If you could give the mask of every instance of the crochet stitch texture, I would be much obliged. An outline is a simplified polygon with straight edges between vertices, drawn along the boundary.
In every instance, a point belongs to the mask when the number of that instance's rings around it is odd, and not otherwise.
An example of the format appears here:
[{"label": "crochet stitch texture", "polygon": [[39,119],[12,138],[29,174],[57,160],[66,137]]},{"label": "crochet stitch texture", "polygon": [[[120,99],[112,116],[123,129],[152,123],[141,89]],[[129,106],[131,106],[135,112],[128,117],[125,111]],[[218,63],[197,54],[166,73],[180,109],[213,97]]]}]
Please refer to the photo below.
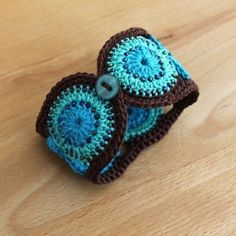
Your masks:
[{"label": "crochet stitch texture", "polygon": [[101,150],[104,150],[104,146],[107,145],[114,131],[114,115],[111,107],[108,101],[105,101],[96,95],[95,90],[91,90],[88,86],[86,87],[80,85],[79,87],[75,86],[72,88],[68,88],[59,95],[54,102],[50,110],[48,117],[48,126],[50,137],[49,147],[51,147],[52,140],[54,141],[54,145],[58,147],[59,153],[64,153],[63,158],[66,154],[72,159],[77,159],[79,164],[78,172],[82,174],[86,171],[89,165],[88,159],[93,155],[98,156]]},{"label": "crochet stitch texture", "polygon": [[[132,28],[112,36],[105,44],[99,54],[97,63],[98,75],[79,73],[64,78],[53,87],[47,96],[39,114],[36,124],[36,129],[39,134],[44,137],[49,148],[67,162],[74,172],[83,175],[94,183],[103,184],[111,182],[123,174],[126,169],[136,158],[143,149],[163,138],[185,108],[196,102],[199,94],[198,88],[191,78],[189,74],[176,58],[154,37],[141,28]],[[109,84],[110,78],[120,83],[120,90],[112,91],[114,84]],[[97,81],[103,74],[109,74],[98,86]],[[164,107],[171,105],[172,109],[164,113]],[[99,95],[100,89],[107,91],[101,96]],[[112,94],[109,99],[105,97]]]},{"label": "crochet stitch texture", "polygon": [[137,136],[139,136],[147,132],[153,128],[164,113],[164,112],[163,108],[144,108],[130,107],[127,109],[128,113],[128,123],[125,135],[125,141],[127,141]]},{"label": "crochet stitch texture", "polygon": [[133,93],[137,96],[146,96],[150,97],[161,96],[167,91],[170,91],[171,87],[173,87],[176,82],[176,77],[178,74],[175,65],[170,56],[168,50],[161,44],[153,42],[151,39],[140,36],[135,36],[137,37],[126,38],[122,40],[111,49],[110,54],[107,61],[107,71],[112,75],[117,78],[120,82],[122,87],[130,93]]}]

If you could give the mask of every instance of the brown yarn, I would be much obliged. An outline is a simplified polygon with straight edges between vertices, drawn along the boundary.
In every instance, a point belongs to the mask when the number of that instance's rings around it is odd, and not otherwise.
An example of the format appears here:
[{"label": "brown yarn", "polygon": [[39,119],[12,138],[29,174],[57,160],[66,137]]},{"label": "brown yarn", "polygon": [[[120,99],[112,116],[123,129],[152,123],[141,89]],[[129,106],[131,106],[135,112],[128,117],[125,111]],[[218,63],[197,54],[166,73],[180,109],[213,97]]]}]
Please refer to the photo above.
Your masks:
[{"label": "brown yarn", "polygon": [[79,71],[79,73],[65,77],[55,85],[47,95],[45,100],[42,106],[36,122],[36,130],[42,137],[47,138],[48,136],[48,132],[47,123],[49,111],[53,103],[56,99],[61,93],[64,90],[75,85],[86,84],[90,87],[94,87],[96,79],[95,75],[86,73],[80,73]]},{"label": "brown yarn", "polygon": [[[91,157],[90,166],[85,175],[91,181],[98,184],[103,184],[111,182],[121,176],[129,165],[136,159],[138,155],[143,149],[152,144],[159,141],[168,132],[170,128],[185,108],[196,102],[199,95],[198,86],[191,80],[185,80],[178,76],[177,82],[173,88],[162,96],[152,98],[146,97],[141,97],[131,94],[129,94],[125,91],[120,91],[117,97],[111,101],[114,110],[115,118],[115,130],[114,134],[105,150],[101,152],[99,156]],[[125,148],[125,152],[114,164],[109,170],[102,174],[101,170],[108,165],[121,146],[124,139],[124,136],[127,123],[127,113],[125,104],[129,106],[150,107],[162,107],[170,105],[173,105],[173,108],[161,118],[149,132],[131,139],[130,141],[124,144]],[[63,91],[76,85],[86,85],[93,89],[97,79],[96,75],[84,73],[78,73],[64,78],[53,87],[47,96],[45,102],[44,102],[36,122],[36,131],[46,139],[49,135],[47,125],[48,116],[53,103],[61,93]],[[97,65],[97,72],[98,76],[107,73],[106,63],[110,50],[125,37],[128,37],[141,35],[148,38],[149,34],[144,29],[138,28],[132,28],[130,29],[116,34],[107,41],[99,53]]]},{"label": "brown yarn", "polygon": [[[183,91],[180,91],[180,94],[176,95],[176,100],[172,109],[159,120],[157,122],[156,126],[149,132],[132,139],[131,141],[126,144],[127,150],[125,154],[116,162],[112,168],[111,168],[105,173],[99,175],[93,179],[93,183],[103,184],[108,183],[116,179],[122,175],[126,169],[137,157],[140,152],[144,149],[152,144],[157,142],[162,139],[169,130],[174,123],[182,112],[186,107],[192,105],[197,99],[199,95],[198,88],[196,84],[192,81],[183,81],[179,82],[183,85]],[[164,106],[163,104],[159,106]],[[175,88],[172,89],[175,90]]]},{"label": "brown yarn", "polygon": [[[90,166],[86,173],[87,178],[92,180],[96,176],[98,175],[99,171],[105,167],[111,160],[115,154],[118,150],[123,140],[126,127],[127,119],[127,112],[125,108],[124,103],[122,91],[120,91],[116,98],[110,101],[112,105],[114,110],[115,130],[113,137],[109,141],[109,145],[105,149],[105,150],[100,153],[98,157],[90,157],[94,159],[90,162]],[[69,88],[73,88],[74,85],[81,85],[81,84],[91,87],[89,88],[94,88],[96,80],[96,76],[92,74],[82,73],[76,73],[78,74],[68,76],[64,78],[54,86],[48,94],[44,102],[36,122],[36,130],[42,137],[46,138],[49,136],[47,124],[48,117],[50,109],[53,103],[61,93],[63,91]]]},{"label": "brown yarn", "polygon": [[[125,154],[115,163],[113,167],[109,169],[106,173],[100,174],[93,180],[96,183],[102,184],[108,183],[112,181],[121,176],[127,167],[135,160],[137,156],[143,149],[152,144],[159,141],[169,130],[172,125],[177,119],[182,112],[187,106],[191,105],[196,102],[199,95],[198,86],[191,80],[185,80],[178,76],[176,85],[168,92],[161,96],[156,97],[152,98],[146,97],[139,97],[133,94],[129,94],[125,91],[123,91],[125,103],[129,106],[152,107],[162,107],[170,105],[174,105],[172,109],[159,120],[156,125],[152,130],[147,133],[132,139],[129,143],[126,144],[127,150]],[[98,76],[107,73],[106,62],[110,52],[113,47],[123,39],[127,37],[138,36],[142,36],[146,37],[150,36],[147,31],[141,28],[131,28],[127,30],[117,34],[111,37],[105,44],[99,53],[97,64],[97,72]]]}]

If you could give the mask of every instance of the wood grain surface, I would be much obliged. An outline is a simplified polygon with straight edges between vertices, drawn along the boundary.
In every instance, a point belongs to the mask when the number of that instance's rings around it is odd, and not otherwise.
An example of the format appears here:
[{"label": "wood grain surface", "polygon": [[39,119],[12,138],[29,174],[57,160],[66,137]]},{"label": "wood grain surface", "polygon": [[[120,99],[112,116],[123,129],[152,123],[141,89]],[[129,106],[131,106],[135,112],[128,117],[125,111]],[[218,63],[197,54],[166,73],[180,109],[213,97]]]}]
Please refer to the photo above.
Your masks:
[{"label": "wood grain surface", "polygon": [[[151,1],[121,0],[108,1],[44,0],[1,0],[0,5],[0,191],[0,235],[110,235],[162,235],[167,236],[236,235],[236,78],[236,0],[180,0]],[[157,36],[190,71],[194,80],[198,83],[201,93],[198,103],[186,110],[165,138],[160,142],[145,150],[120,179],[109,185],[97,186],[76,175],[55,155],[49,151],[41,137],[35,133],[35,120],[45,96],[52,86],[64,76],[80,71],[96,72],[96,60],[99,49],[111,35],[132,26],[140,26]]]}]

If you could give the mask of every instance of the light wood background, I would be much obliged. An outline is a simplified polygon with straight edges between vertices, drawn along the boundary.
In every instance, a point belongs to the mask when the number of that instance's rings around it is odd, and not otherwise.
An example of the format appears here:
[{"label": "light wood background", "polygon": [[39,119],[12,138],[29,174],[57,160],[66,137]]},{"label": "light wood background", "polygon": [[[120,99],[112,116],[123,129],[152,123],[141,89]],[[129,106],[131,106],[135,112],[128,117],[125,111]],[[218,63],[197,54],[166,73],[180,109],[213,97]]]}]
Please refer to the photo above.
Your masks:
[{"label": "light wood background", "polygon": [[[162,235],[167,236],[198,235],[236,235],[236,88],[236,0],[191,0],[113,1],[39,0],[1,0],[0,5],[0,163],[0,235],[123,235]],[[35,120],[46,94],[54,84],[64,76],[80,71],[96,72],[96,60],[99,49],[110,36],[132,26],[140,26],[157,36],[191,72],[193,78],[199,85],[201,93],[198,103],[185,111],[169,133],[161,142],[145,150],[120,179],[110,185],[102,186],[94,185],[76,175],[58,158],[48,150],[42,139],[35,132]]]}]

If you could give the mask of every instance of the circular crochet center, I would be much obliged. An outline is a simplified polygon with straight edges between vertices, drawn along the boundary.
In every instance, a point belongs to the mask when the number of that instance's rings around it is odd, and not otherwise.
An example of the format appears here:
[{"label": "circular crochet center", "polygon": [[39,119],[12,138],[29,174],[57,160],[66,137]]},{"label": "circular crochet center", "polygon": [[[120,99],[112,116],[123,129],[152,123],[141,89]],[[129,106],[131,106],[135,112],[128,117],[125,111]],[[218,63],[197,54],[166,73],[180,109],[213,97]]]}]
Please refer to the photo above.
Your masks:
[{"label": "circular crochet center", "polygon": [[69,88],[61,93],[57,98],[50,110],[47,123],[50,136],[51,136],[56,144],[69,159],[78,159],[87,163],[88,165],[88,160],[95,156],[99,155],[99,154],[109,142],[112,137],[114,130],[114,115],[112,107],[108,101],[105,101],[98,97],[94,89],[82,86],[78,87],[74,86],[73,88]]},{"label": "circular crochet center", "polygon": [[134,137],[142,135],[148,132],[153,128],[154,128],[158,121],[164,113],[164,109],[162,108],[145,108],[129,107],[128,110],[128,123],[126,132],[125,137],[125,141],[128,141]]},{"label": "circular crochet center", "polygon": [[127,92],[137,96],[148,97],[154,97],[163,95],[173,87],[177,81],[176,77],[178,76],[175,66],[170,57],[169,51],[159,42],[142,36],[135,36],[137,37],[126,38],[122,40],[112,48],[107,60],[107,72],[117,78],[123,88]]}]

